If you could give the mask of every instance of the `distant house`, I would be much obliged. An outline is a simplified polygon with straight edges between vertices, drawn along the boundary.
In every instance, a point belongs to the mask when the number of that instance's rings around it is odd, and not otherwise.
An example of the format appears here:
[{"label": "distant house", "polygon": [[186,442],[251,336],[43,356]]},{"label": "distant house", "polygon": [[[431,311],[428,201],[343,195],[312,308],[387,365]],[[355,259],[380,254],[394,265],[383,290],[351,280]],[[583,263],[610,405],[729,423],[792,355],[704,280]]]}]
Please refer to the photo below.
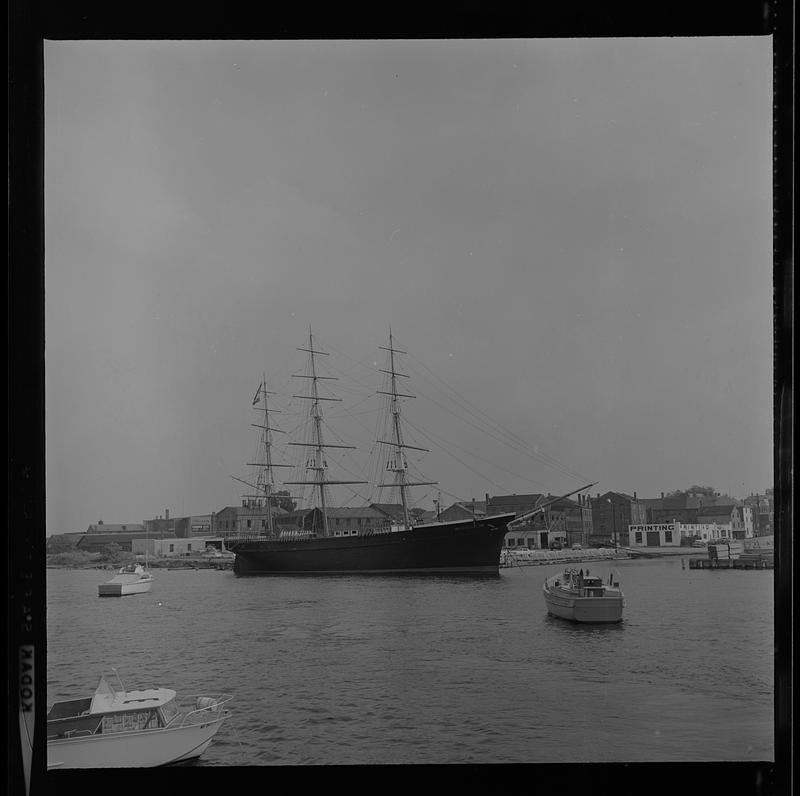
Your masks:
[{"label": "distant house", "polygon": [[486,516],[486,501],[457,501],[447,508],[441,511],[439,519],[444,522],[477,518],[481,518]]},{"label": "distant house", "polygon": [[598,494],[591,502],[593,527],[590,542],[596,544],[627,544],[629,536],[629,526],[647,524],[647,507],[639,501],[635,492],[633,496],[622,492],[610,491],[602,495]]},{"label": "distant house", "polygon": [[131,552],[133,538],[144,538],[147,534],[145,525],[141,523],[105,523],[101,520],[97,523],[88,526],[86,531],[76,543],[76,548],[88,552],[100,552],[109,544],[116,544],[124,551]]},{"label": "distant house", "polygon": [[486,495],[485,508],[487,516],[514,512],[517,517],[532,510],[541,504],[544,500],[544,495],[540,493],[534,493],[532,494],[517,494],[493,496]]},{"label": "distant house", "polygon": [[[543,510],[524,521],[521,521],[519,527],[515,527],[508,531],[504,539],[503,546],[509,549],[528,548],[526,549],[547,548],[550,543],[548,519]],[[518,518],[541,506],[546,501],[546,496],[540,493],[491,496],[486,495],[486,511],[488,516],[513,512]]]},{"label": "distant house", "polygon": [[[576,544],[587,545],[593,533],[592,509],[588,497],[579,494],[576,500],[568,498],[558,498],[545,508],[545,516],[550,532],[550,543],[555,539],[570,546]],[[544,502],[553,500],[552,496],[547,495]]]},{"label": "distant house", "polygon": [[750,506],[752,510],[754,533],[759,536],[771,535],[774,531],[774,495],[768,490],[766,494],[760,495],[752,495],[744,499],[744,504]]},{"label": "distant house", "polygon": [[133,531],[104,533],[95,532],[83,534],[76,544],[77,549],[87,552],[102,552],[107,545],[114,544],[118,545],[122,551],[132,552],[132,544],[134,539],[145,539],[147,535],[146,531],[142,530]]},{"label": "distant house", "polygon": [[[333,507],[327,509],[328,531],[331,536],[345,536],[387,530],[392,522],[390,515],[372,506],[365,507]],[[315,507],[288,512],[276,520],[280,530],[285,533],[294,530],[322,535],[324,524],[321,508]]]},{"label": "distant house", "polygon": [[104,523],[101,519],[98,523],[89,525],[85,533],[88,534],[111,534],[118,533],[122,534],[133,533],[146,530],[144,524],[140,523],[130,523],[124,524]]},{"label": "distant house", "polygon": [[390,521],[392,523],[396,525],[402,525],[405,521],[402,503],[371,503],[369,507],[383,513]]},{"label": "distant house", "polygon": [[209,546],[220,550],[224,547],[222,538],[206,537],[167,537],[161,538],[134,539],[132,552],[139,555],[148,555],[154,558],[187,556],[203,554]]},{"label": "distant house", "polygon": [[[225,537],[229,536],[260,535],[265,534],[269,526],[269,516],[267,507],[260,501],[244,501],[242,505],[236,506],[228,506],[210,516],[210,535]],[[270,511],[274,526],[278,524],[280,520],[287,512],[280,507],[272,506]]]},{"label": "distant house", "polygon": [[729,526],[731,538],[738,539],[752,538],[754,534],[752,507],[743,504],[739,505],[704,506],[698,509],[698,523],[713,524],[720,526]]}]

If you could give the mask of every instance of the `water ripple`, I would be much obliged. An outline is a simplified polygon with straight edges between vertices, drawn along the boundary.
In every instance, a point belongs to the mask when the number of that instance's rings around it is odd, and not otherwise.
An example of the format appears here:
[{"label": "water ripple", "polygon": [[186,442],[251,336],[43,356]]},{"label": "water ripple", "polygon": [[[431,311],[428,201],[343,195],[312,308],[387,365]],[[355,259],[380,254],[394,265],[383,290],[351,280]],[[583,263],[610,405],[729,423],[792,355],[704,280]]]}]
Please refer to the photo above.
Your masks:
[{"label": "water ripple", "polygon": [[[48,570],[48,702],[91,694],[100,674],[116,666],[127,687],[168,686],[183,694],[222,691],[234,694],[233,717],[197,765],[295,765],[306,764],[573,762],[773,759],[772,574],[713,573],[682,570],[678,561],[615,562],[626,597],[625,621],[613,626],[575,626],[545,614],[540,582],[558,568],[536,567],[507,570],[498,579],[410,578],[235,578],[230,572],[159,570],[151,593],[118,600],[97,598],[98,572]],[[602,734],[575,731],[600,721]]]}]

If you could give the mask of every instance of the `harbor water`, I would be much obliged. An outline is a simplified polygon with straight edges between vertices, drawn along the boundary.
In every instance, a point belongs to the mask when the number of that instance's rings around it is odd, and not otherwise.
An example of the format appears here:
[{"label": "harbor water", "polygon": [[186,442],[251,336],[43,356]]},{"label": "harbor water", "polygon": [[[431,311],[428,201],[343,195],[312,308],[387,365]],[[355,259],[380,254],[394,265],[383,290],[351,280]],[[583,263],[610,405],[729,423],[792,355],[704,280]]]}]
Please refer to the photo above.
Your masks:
[{"label": "harbor water", "polygon": [[499,578],[348,576],[236,578],[231,571],[157,569],[151,592],[119,599],[97,598],[97,587],[107,573],[91,570],[48,569],[47,702],[90,696],[102,674],[116,669],[127,689],[164,686],[185,694],[218,691],[232,693],[232,717],[196,766],[228,765],[754,761],[774,761],[773,702],[773,573],[769,571],[705,571],[689,569],[675,558],[586,563],[592,574],[618,577],[627,604],[621,624],[583,627],[547,616],[542,595],[543,580],[564,568],[556,565],[502,569]]}]

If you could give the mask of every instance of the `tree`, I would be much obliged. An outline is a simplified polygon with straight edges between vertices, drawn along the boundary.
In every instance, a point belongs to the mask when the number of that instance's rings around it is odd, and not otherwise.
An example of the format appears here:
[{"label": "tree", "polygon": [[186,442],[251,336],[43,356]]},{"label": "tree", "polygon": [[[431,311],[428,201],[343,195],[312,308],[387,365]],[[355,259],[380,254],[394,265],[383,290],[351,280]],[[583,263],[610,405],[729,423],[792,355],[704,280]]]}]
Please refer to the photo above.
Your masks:
[{"label": "tree", "polygon": [[296,507],[296,501],[292,500],[289,492],[285,490],[277,490],[271,498],[271,505],[278,506],[282,509],[290,513],[294,511]]},{"label": "tree", "polygon": [[112,542],[103,547],[100,554],[100,560],[116,565],[129,562],[134,559],[132,553],[125,551],[118,543]]},{"label": "tree", "polygon": [[55,554],[76,550],[76,544],[75,537],[67,537],[63,535],[54,535],[47,538],[46,545],[46,552],[49,554]]},{"label": "tree", "polygon": [[677,497],[692,494],[701,495],[709,497],[715,496],[716,491],[713,487],[696,485],[694,485],[684,490],[678,490],[668,493],[668,497]]}]

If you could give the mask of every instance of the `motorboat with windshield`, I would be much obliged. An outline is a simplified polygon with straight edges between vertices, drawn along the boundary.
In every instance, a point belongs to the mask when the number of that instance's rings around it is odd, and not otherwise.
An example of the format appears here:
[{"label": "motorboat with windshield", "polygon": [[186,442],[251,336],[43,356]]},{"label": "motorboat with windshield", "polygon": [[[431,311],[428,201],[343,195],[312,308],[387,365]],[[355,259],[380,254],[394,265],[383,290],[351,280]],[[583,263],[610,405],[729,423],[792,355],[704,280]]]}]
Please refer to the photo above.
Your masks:
[{"label": "motorboat with windshield", "polygon": [[624,604],[624,596],[617,582],[610,573],[607,585],[599,576],[591,576],[587,568],[585,575],[582,569],[566,568],[562,573],[546,579],[543,587],[545,603],[549,614],[576,622],[589,623],[611,623],[621,621]]},{"label": "motorboat with windshield", "polygon": [[47,715],[47,769],[134,767],[155,767],[197,758],[204,753],[223,724],[232,715],[224,706],[234,697],[223,694],[194,695],[190,705],[179,702],[175,691],[166,687],[127,691],[120,680],[120,690],[115,689],[102,677],[92,697],[54,702]]}]

